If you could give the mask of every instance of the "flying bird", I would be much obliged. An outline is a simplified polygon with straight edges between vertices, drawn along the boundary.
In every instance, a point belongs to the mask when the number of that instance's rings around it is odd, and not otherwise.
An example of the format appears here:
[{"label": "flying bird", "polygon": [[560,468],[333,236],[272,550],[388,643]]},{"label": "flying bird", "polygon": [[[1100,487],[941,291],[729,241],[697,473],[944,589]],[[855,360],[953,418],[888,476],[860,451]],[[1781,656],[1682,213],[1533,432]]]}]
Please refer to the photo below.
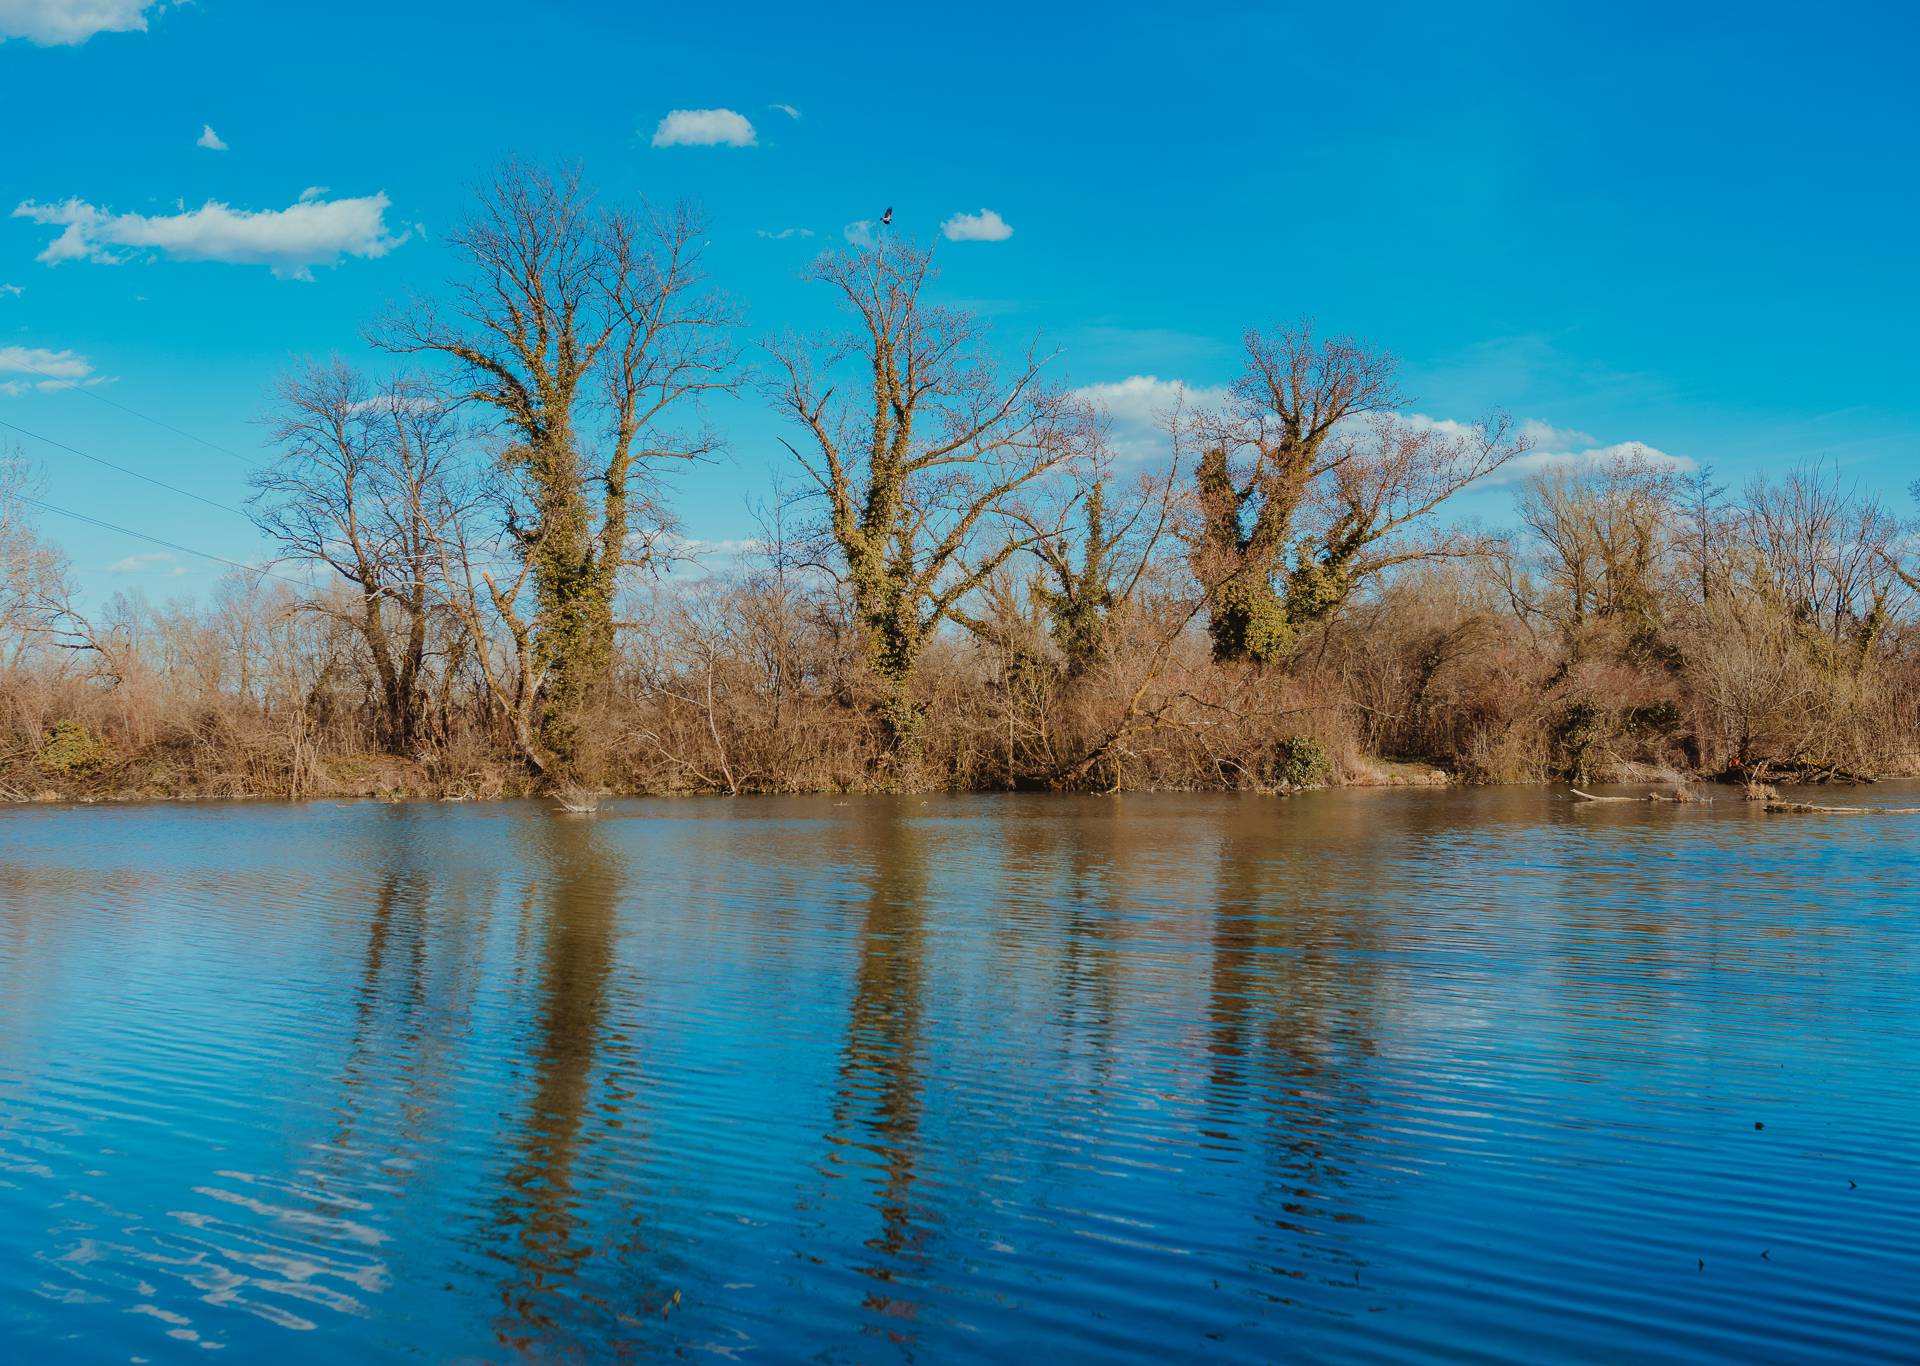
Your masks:
[{"label": "flying bird", "polygon": [[884,227],[890,226],[893,213],[893,207],[888,205],[880,221],[880,225]]}]

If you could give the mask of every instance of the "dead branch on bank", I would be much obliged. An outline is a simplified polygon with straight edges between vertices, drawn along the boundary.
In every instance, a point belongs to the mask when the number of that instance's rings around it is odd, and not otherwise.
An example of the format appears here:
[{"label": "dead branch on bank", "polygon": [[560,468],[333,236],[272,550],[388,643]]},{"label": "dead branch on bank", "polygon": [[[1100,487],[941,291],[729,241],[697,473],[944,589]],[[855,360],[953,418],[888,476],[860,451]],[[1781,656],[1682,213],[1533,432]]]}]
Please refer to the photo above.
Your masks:
[{"label": "dead branch on bank", "polygon": [[1653,793],[1637,796],[1595,795],[1576,788],[1570,788],[1573,797],[1584,801],[1599,803],[1640,803],[1645,802],[1679,804],[1688,804],[1712,800],[1677,788],[1673,793]]}]

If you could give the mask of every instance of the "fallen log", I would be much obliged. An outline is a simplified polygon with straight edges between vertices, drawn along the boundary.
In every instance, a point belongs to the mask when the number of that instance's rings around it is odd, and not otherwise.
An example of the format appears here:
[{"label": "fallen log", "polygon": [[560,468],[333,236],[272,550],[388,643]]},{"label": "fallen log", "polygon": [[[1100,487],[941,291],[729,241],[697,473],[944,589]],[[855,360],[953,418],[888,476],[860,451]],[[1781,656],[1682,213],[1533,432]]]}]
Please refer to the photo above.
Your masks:
[{"label": "fallen log", "polygon": [[1596,795],[1574,788],[1569,788],[1573,796],[1582,800],[1592,802],[1625,803],[1654,802],[1681,804],[1689,803],[1706,799],[1677,791],[1671,794],[1652,793],[1641,796]]},{"label": "fallen log", "polygon": [[1776,800],[1766,800],[1763,809],[1768,812],[1815,814],[1920,814],[1920,807],[1835,806]]}]

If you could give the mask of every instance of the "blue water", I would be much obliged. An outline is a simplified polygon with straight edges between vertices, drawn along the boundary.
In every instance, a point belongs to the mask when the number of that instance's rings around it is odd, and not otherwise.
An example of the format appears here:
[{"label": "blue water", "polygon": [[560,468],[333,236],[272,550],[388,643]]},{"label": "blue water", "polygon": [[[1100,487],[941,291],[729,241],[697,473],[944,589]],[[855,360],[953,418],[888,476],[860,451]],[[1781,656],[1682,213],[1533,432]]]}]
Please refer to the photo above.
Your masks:
[{"label": "blue water", "polygon": [[[1887,1360],[1920,1357],[1920,817],[1767,815],[1729,798],[1705,807],[1584,806],[1533,789],[1254,797],[819,799],[615,803],[586,818],[525,804],[17,808],[0,812],[0,1356],[19,1361],[603,1361],[662,1354],[742,1360]],[[1886,801],[1885,787],[1820,800]]]}]

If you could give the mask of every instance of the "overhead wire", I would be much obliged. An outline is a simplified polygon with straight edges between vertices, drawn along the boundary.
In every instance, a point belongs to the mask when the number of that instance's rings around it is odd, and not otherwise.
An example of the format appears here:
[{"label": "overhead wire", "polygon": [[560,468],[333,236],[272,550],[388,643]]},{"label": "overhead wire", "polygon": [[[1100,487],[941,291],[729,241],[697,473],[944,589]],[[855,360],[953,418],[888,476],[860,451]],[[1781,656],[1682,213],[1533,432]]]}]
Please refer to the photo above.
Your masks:
[{"label": "overhead wire", "polygon": [[89,384],[71,377],[52,374],[16,358],[10,361],[9,368],[31,373],[51,382],[59,389],[77,391],[99,402],[234,459],[251,468],[259,469],[259,463],[226,447],[123,404],[99,392]]},{"label": "overhead wire", "polygon": [[177,552],[194,556],[260,576],[288,583],[307,591],[312,591],[314,584],[275,571],[228,558],[53,504],[41,499],[23,494],[18,496],[23,503],[84,523],[121,534]]},{"label": "overhead wire", "polygon": [[4,420],[0,418],[0,426],[96,464],[219,510],[241,517],[249,516],[243,510],[193,492],[179,486],[110,460],[103,458]]}]

